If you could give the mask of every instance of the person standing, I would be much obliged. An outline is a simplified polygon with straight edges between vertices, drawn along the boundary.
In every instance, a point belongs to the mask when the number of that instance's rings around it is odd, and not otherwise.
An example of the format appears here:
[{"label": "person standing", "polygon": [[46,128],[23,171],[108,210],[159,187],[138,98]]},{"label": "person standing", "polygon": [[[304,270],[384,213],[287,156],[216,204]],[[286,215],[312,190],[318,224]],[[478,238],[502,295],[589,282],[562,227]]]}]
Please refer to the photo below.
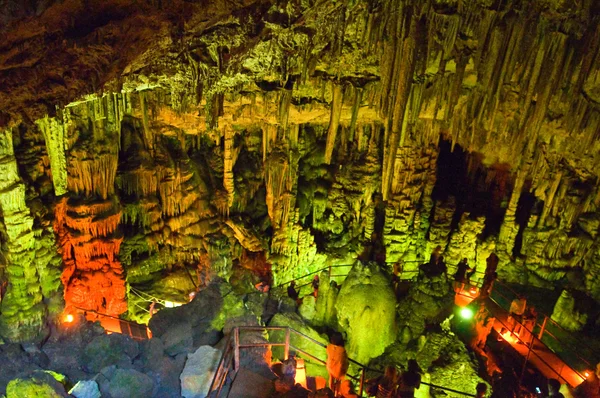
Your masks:
[{"label": "person standing", "polygon": [[476,387],[476,398],[485,398],[485,397],[487,393],[487,385],[484,383],[478,383]]},{"label": "person standing", "polygon": [[330,336],[330,344],[328,344],[326,351],[327,353],[326,368],[329,374],[329,388],[336,394],[340,386],[341,382],[345,377],[349,366],[349,362],[347,353],[344,347],[344,343],[342,335],[337,331]]},{"label": "person standing", "polygon": [[466,275],[468,271],[472,271],[468,264],[468,258],[464,258],[457,264],[457,269],[454,275],[454,289],[456,293],[461,293],[465,287],[466,279]]},{"label": "person standing", "polygon": [[319,276],[317,275],[315,275],[311,283],[312,283],[314,297],[317,298],[318,296],[318,290],[320,282]]},{"label": "person standing", "polygon": [[519,333],[521,329],[521,323],[523,320],[523,316],[525,312],[527,302],[525,297],[520,293],[511,303],[509,311],[509,315],[508,322],[511,328],[511,332],[515,334]]},{"label": "person standing", "polygon": [[416,360],[412,359],[408,363],[408,369],[402,374],[400,383],[398,389],[398,398],[415,398],[415,391],[420,387],[421,381],[421,370]]},{"label": "person standing", "polygon": [[297,290],[296,292],[295,285],[296,285],[295,281],[292,281],[288,287],[287,289],[287,293],[289,297],[296,301],[298,300],[299,296],[299,294]]},{"label": "person standing", "polygon": [[556,379],[550,378],[552,379],[548,379],[548,398],[565,398],[563,394],[561,393],[560,392],[561,383]]}]

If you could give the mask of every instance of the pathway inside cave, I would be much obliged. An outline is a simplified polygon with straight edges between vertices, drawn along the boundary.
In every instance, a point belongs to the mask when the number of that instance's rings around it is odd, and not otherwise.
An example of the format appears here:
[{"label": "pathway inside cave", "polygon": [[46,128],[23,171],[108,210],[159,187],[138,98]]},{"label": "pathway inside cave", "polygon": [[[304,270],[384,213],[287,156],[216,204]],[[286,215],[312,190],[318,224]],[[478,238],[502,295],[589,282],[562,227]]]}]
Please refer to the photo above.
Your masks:
[{"label": "pathway inside cave", "polygon": [[579,385],[585,379],[585,372],[589,369],[577,369],[578,365],[569,365],[542,341],[537,337],[535,333],[524,332],[513,334],[510,331],[509,313],[492,298],[487,298],[485,301],[487,309],[496,319],[493,327],[497,334],[503,338],[508,343],[524,358],[547,378],[554,378],[573,387]]}]

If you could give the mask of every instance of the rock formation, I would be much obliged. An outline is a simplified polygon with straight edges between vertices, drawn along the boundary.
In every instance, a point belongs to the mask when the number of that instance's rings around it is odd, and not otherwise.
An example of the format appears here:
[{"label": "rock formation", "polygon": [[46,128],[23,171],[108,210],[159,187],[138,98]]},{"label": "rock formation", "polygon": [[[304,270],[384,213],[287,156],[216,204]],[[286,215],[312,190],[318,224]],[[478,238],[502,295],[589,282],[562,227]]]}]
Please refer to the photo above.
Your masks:
[{"label": "rock formation", "polygon": [[[114,315],[128,311],[128,284],[141,289],[173,272],[230,277],[236,261],[251,252],[265,257],[263,275],[272,272],[276,284],[332,264],[351,264],[369,246],[383,263],[404,260],[409,271],[428,258],[434,246],[441,245],[451,266],[463,256],[482,267],[491,250],[500,257],[499,278],[548,288],[559,282],[600,299],[599,225],[600,103],[599,10],[594,1],[530,0],[504,3],[476,0],[404,0],[333,2],[298,1],[147,1],[66,2],[36,1],[21,5],[11,0],[0,13],[2,41],[0,45],[0,140],[2,171],[0,178],[2,281],[8,286],[0,308],[0,335],[9,340],[29,339],[43,331],[46,320],[62,312],[57,274],[61,271],[67,307]],[[146,312],[152,300],[134,302]],[[129,308],[129,316],[138,317],[137,309]]]}]

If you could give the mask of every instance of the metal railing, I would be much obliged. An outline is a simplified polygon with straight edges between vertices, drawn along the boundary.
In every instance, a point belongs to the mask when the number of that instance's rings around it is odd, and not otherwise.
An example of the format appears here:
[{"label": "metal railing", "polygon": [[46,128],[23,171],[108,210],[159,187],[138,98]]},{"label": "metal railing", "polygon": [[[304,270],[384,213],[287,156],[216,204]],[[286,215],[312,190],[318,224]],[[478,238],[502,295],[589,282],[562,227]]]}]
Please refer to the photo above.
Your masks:
[{"label": "metal railing", "polygon": [[[85,309],[80,307],[74,306],[77,311],[82,312],[84,316],[88,313],[95,314],[99,319],[100,324],[109,332],[113,332],[128,335],[136,340],[145,340],[150,338],[151,334],[147,326],[142,324],[122,319],[116,316],[98,312],[94,310]],[[109,329],[107,325],[103,324],[102,319],[110,319],[118,322],[119,330],[114,329],[114,330]]]},{"label": "metal railing", "polygon": [[[586,358],[581,355],[583,353],[593,353],[595,357],[600,357],[600,354],[580,339],[575,339],[571,332],[567,331],[549,316],[539,311],[532,329],[524,328],[530,333],[536,336],[536,340],[538,341],[550,350],[576,373],[583,379],[585,379],[581,368],[590,369],[595,369],[595,363]],[[496,281],[496,285],[490,296],[497,305],[507,311],[510,309],[510,302],[519,295],[511,287],[504,283]],[[579,346],[570,341],[572,338],[579,342]],[[556,335],[560,333],[564,335],[561,337]],[[521,327],[524,327],[522,323],[518,322]]]},{"label": "metal railing", "polygon": [[[207,394],[207,396],[216,397],[221,397],[229,375],[232,383],[240,367],[240,350],[247,348],[272,347],[284,347],[284,360],[288,359],[292,350],[297,353],[308,358],[322,365],[326,365],[326,360],[319,358],[311,353],[292,344],[292,334],[326,349],[327,345],[320,342],[292,328],[286,327],[265,327],[242,326],[233,328],[228,338]],[[271,342],[247,344],[240,343],[240,332],[244,331],[258,331],[262,332],[277,331],[281,331],[285,332],[285,337],[283,343]],[[348,377],[358,383],[359,388],[358,395],[362,397],[365,395],[366,376],[367,371],[383,374],[383,370],[366,367],[367,366],[349,358],[350,363],[358,366],[358,372],[353,374],[347,374]],[[422,385],[468,397],[475,397],[475,395],[463,392],[447,387],[441,386],[431,383],[421,382]]]}]

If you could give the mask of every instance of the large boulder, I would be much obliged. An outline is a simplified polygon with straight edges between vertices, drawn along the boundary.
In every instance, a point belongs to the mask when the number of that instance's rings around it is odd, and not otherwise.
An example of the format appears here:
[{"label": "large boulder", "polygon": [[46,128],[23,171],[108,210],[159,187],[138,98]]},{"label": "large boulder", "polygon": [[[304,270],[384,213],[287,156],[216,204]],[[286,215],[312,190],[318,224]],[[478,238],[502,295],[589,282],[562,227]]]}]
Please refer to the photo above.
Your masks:
[{"label": "large boulder", "polygon": [[161,337],[181,323],[188,323],[192,329],[193,346],[198,346],[202,344],[215,344],[216,332],[222,331],[226,318],[244,315],[247,311],[241,298],[232,292],[232,287],[221,279],[216,278],[204,289],[200,291],[190,303],[179,307],[160,310],[150,321],[149,325],[154,337]]},{"label": "large boulder", "polygon": [[80,358],[80,362],[83,368],[90,372],[98,372],[103,368],[110,365],[117,365],[125,368],[131,366],[133,360],[139,353],[138,343],[127,336],[120,334],[113,334],[109,335],[101,335],[96,337],[86,346],[82,356]]},{"label": "large boulder", "polygon": [[136,362],[138,368],[153,379],[157,388],[155,396],[163,398],[173,398],[181,396],[179,376],[183,370],[187,354],[182,353],[172,357],[165,354],[163,343],[161,339],[155,338],[145,341],[141,345],[141,354],[139,358]]},{"label": "large boulder", "polygon": [[108,389],[110,395],[114,398],[122,397],[141,398],[146,398],[152,396],[154,385],[153,379],[144,374],[133,369],[116,369],[111,378]]},{"label": "large boulder", "polygon": [[317,326],[324,326],[335,327],[337,324],[337,317],[335,304],[339,293],[338,287],[332,286],[328,272],[322,272],[320,276],[320,282],[318,290],[318,296],[315,305],[315,313],[311,323]]},{"label": "large boulder", "polygon": [[5,393],[7,384],[13,379],[35,370],[41,370],[40,366],[29,360],[28,356],[21,346],[16,343],[9,343],[7,344],[0,344],[0,395]]},{"label": "large boulder", "polygon": [[302,318],[310,322],[315,318],[316,310],[316,298],[311,295],[303,297],[301,304],[298,309],[298,311]]},{"label": "large boulder", "polygon": [[46,398],[68,397],[63,385],[56,380],[51,374],[43,371],[35,371],[28,376],[23,378],[18,378],[10,381],[7,386],[6,391],[6,398],[29,398],[33,397]]},{"label": "large boulder", "polygon": [[368,363],[369,360],[382,354],[388,346],[396,340],[396,298],[388,278],[381,272],[376,264],[364,265],[358,261],[348,275],[337,298],[336,308],[339,330],[347,332],[347,339],[346,348],[350,357],[362,363]]},{"label": "large boulder", "polygon": [[97,382],[93,380],[82,380],[77,382],[69,392],[69,394],[77,398],[100,398],[101,394]]},{"label": "large boulder", "polygon": [[173,327],[167,330],[160,338],[164,345],[165,353],[171,356],[175,356],[178,354],[183,353],[187,354],[193,350],[193,343],[192,328],[188,321],[183,321],[183,322],[173,325]]},{"label": "large boulder", "polygon": [[454,303],[453,292],[447,277],[444,275],[430,277],[422,275],[412,284],[407,295],[398,305],[398,324],[400,332],[399,336],[401,341],[405,344],[414,339],[419,338],[425,331],[427,324],[433,324],[440,323],[451,314]]},{"label": "large boulder", "polygon": [[577,311],[575,297],[567,290],[563,290],[554,307],[551,318],[565,329],[572,331],[581,331],[586,324],[588,319],[588,314]]},{"label": "large boulder", "polygon": [[209,389],[221,356],[221,351],[209,346],[201,346],[194,353],[189,354],[183,371],[180,376],[181,386],[181,396],[185,398],[203,398],[207,396]]}]

